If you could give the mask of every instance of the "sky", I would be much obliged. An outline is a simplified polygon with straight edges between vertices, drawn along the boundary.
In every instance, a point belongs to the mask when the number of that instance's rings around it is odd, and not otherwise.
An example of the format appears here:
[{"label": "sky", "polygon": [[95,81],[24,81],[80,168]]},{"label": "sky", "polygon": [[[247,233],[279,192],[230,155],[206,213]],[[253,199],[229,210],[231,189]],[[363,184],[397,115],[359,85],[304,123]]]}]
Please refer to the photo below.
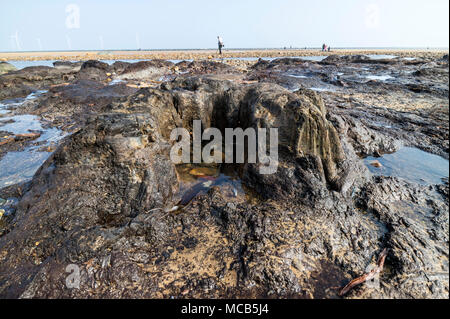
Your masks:
[{"label": "sky", "polygon": [[268,48],[297,47],[320,47],[324,42],[333,47],[449,47],[449,0],[443,0],[221,0],[146,0],[73,0],[69,1],[53,0],[4,0],[1,6],[0,15],[0,51],[98,50],[131,49],[203,49],[216,47],[218,34],[222,36],[226,48]]}]

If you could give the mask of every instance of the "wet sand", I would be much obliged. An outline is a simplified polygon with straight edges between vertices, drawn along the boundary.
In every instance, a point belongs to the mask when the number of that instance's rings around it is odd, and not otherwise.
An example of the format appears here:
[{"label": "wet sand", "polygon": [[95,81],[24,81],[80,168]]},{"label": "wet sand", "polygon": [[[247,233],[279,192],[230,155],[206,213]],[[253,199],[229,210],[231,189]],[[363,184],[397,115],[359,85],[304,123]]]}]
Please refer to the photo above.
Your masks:
[{"label": "wet sand", "polygon": [[254,50],[226,50],[222,56],[219,56],[217,50],[200,50],[146,51],[87,51],[35,52],[8,52],[0,53],[0,61],[21,60],[27,61],[42,60],[88,60],[92,59],[103,60],[130,60],[153,59],[178,60],[194,60],[209,59],[221,57],[225,58],[245,58],[280,57],[311,56],[350,55],[356,55],[360,54],[371,55],[393,55],[401,57],[423,57],[435,58],[448,53],[448,49],[432,49],[428,50],[420,49],[369,49],[365,50],[361,49],[337,49],[330,52],[322,52],[317,49],[298,49],[294,50],[288,49],[270,49],[264,50],[256,49]]}]

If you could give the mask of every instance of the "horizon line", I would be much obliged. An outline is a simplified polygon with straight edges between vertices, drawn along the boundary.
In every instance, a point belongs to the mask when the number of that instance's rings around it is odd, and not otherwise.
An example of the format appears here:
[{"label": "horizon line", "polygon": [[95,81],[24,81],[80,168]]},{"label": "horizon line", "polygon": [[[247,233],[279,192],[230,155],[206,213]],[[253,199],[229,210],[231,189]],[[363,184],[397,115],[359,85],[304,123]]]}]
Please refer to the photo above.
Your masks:
[{"label": "horizon line", "polygon": [[[0,51],[0,53],[35,53],[58,52],[106,52],[104,53],[111,52],[127,51],[130,52],[145,52],[178,51],[206,51],[217,50],[217,48],[190,48],[168,49],[160,48],[162,49],[91,49],[78,49],[66,50],[62,49],[52,50],[32,50],[10,51]],[[332,47],[332,49],[337,50],[449,50],[449,47],[418,46],[412,46],[410,47],[406,46],[404,47]],[[224,51],[235,51],[244,50],[248,51],[265,50],[312,50],[321,50],[321,47],[275,47],[271,48],[255,47],[250,48],[229,48]]]}]

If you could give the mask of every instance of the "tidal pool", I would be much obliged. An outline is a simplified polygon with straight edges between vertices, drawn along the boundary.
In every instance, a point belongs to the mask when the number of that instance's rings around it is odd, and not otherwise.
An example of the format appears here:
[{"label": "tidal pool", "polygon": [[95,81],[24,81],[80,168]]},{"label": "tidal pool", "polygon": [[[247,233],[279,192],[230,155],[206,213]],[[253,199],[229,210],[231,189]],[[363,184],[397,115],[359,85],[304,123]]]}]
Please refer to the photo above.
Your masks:
[{"label": "tidal pool", "polygon": [[[4,155],[0,160],[0,188],[28,181],[32,178],[38,169],[53,152],[47,151],[40,151],[48,147],[54,147],[66,134],[57,128],[44,128],[41,123],[38,117],[34,115],[26,114],[25,115],[7,116],[0,117],[0,131],[4,131],[14,134],[24,134],[36,131],[41,133],[40,137],[30,143],[32,144],[26,147],[23,151],[11,152]],[[32,100],[47,91],[37,91],[24,98],[0,102],[0,111],[3,110],[3,116],[9,112],[6,108],[11,109],[16,107],[28,100]]]},{"label": "tidal pool", "polygon": [[[393,176],[401,178],[405,180],[423,185],[441,184],[443,178],[449,178],[449,161],[439,156],[425,152],[417,148],[405,147],[394,153],[390,154],[386,154],[379,158],[372,157],[368,157],[364,159],[366,165],[373,174],[380,176]],[[377,160],[382,166],[380,167],[375,167],[370,164]]]},{"label": "tidal pool", "polygon": [[38,169],[52,153],[46,152],[37,152],[30,150],[19,152],[8,152],[0,161],[0,188],[2,188],[31,180]]},{"label": "tidal pool", "polygon": [[44,66],[53,67],[53,62],[57,61],[55,60],[46,60],[26,61],[22,61],[19,60],[15,61],[7,61],[14,66],[19,70],[27,67],[36,66]]}]

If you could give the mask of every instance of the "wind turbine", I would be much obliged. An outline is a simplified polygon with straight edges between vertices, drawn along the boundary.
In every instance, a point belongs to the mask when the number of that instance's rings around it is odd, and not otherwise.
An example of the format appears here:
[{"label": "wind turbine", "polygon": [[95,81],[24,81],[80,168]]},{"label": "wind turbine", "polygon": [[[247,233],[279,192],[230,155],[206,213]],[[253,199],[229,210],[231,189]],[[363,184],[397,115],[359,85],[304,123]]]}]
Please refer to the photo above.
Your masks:
[{"label": "wind turbine", "polygon": [[20,45],[18,31],[16,30],[15,34],[11,35],[10,38],[10,39],[15,42],[12,43],[15,43],[16,49],[17,51],[21,51],[21,47]]}]

